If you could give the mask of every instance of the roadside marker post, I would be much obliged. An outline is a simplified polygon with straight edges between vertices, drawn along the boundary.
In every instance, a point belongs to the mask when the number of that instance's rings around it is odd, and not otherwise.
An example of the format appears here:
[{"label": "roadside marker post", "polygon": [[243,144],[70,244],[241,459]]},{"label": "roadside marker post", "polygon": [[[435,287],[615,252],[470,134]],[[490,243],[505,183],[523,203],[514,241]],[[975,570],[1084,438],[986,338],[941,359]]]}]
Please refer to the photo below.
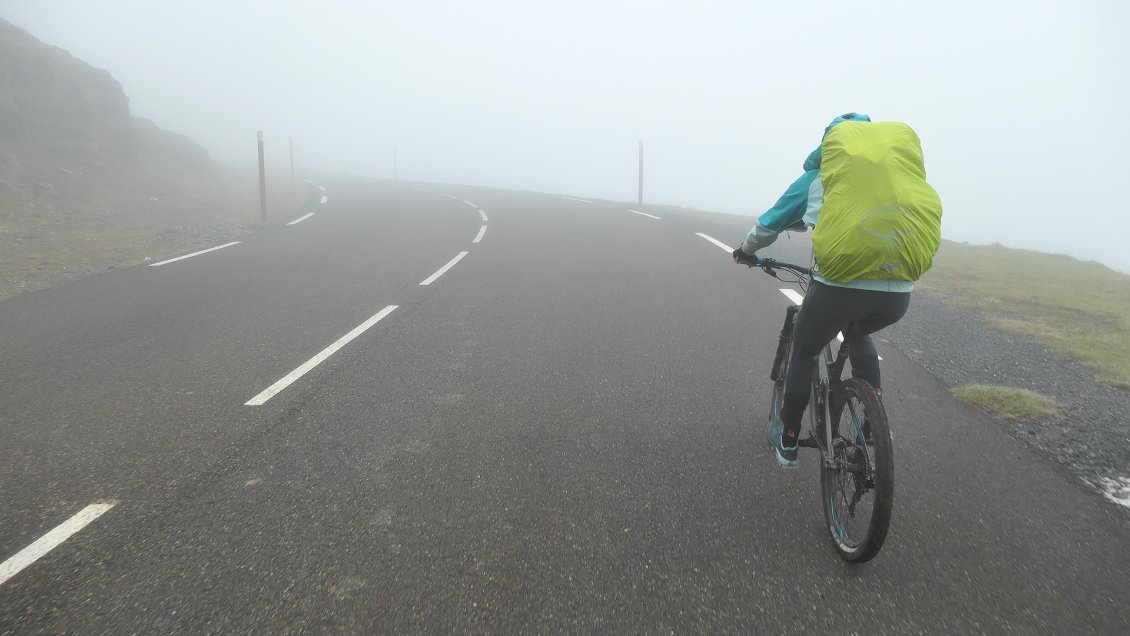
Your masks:
[{"label": "roadside marker post", "polygon": [[261,218],[261,222],[266,224],[267,216],[266,191],[265,165],[264,158],[264,139],[262,131],[257,131],[258,160],[259,174]]},{"label": "roadside marker post", "polygon": [[642,138],[639,142],[639,152],[638,175],[638,202],[637,207],[641,210],[643,210],[643,141]]}]

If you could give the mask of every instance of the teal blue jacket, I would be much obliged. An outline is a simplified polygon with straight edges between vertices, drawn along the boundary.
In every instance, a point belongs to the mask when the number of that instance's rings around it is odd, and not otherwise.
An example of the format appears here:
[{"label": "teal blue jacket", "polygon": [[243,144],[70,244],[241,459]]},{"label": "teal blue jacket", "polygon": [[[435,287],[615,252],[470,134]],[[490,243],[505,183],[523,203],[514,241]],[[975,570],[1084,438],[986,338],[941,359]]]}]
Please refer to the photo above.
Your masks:
[{"label": "teal blue jacket", "polygon": [[[823,200],[823,184],[820,178],[821,147],[817,146],[804,161],[802,174],[785,192],[772,207],[759,217],[757,223],[749,232],[741,244],[741,250],[750,256],[774,242],[782,231],[794,231],[803,232],[817,224]],[[819,275],[818,268],[814,268],[814,279],[822,283],[833,286],[893,292],[910,292],[913,288],[913,283],[906,281],[857,279],[844,284],[828,281]],[[840,122],[853,120],[871,121],[867,115],[856,113],[848,113],[834,119],[826,129],[825,133]]]}]

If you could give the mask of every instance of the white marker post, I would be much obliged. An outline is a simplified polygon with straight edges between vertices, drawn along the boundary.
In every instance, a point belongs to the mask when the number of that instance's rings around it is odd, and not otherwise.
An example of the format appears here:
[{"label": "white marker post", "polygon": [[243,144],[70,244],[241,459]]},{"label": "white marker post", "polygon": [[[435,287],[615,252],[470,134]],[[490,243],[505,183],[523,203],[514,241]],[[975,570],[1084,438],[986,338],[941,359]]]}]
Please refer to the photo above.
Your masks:
[{"label": "white marker post", "polygon": [[642,138],[639,142],[638,178],[638,203],[637,207],[641,210],[644,210],[643,203],[643,141]]},{"label": "white marker post", "polygon": [[261,219],[261,223],[266,223],[267,219],[266,188],[264,150],[264,137],[262,131],[257,131],[258,160],[260,189]]}]

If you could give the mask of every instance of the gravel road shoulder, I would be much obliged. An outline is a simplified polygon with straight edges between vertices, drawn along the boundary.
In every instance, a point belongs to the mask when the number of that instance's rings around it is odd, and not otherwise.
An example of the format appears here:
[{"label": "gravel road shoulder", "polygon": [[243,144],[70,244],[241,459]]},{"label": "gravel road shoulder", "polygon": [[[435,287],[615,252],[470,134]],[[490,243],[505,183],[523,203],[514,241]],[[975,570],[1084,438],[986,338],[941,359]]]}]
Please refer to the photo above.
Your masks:
[{"label": "gravel road shoulder", "polygon": [[1130,514],[1130,392],[1096,382],[1093,373],[1080,363],[1057,357],[1046,349],[1024,338],[992,330],[977,311],[952,308],[933,292],[916,291],[910,310],[903,320],[879,334],[952,388],[967,384],[993,384],[1029,389],[1054,398],[1067,408],[1066,416],[1053,421],[1001,420],[1018,439],[1038,449],[1065,466],[1088,486],[1097,489]]}]

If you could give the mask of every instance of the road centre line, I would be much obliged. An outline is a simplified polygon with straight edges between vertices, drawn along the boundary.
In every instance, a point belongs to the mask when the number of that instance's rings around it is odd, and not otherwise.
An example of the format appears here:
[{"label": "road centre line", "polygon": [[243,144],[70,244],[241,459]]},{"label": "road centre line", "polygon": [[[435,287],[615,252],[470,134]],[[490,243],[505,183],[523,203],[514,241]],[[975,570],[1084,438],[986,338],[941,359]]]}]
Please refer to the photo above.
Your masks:
[{"label": "road centre line", "polygon": [[696,233],[696,235],[712,243],[722,249],[728,252],[732,253],[735,249],[710,236],[703,233]]},{"label": "road centre line", "polygon": [[327,195],[323,195],[321,198],[321,202],[322,204],[326,204],[328,201],[328,197]]},{"label": "road centre line", "polygon": [[569,200],[576,201],[588,204],[592,202],[591,201],[579,198],[562,195],[561,194],[561,198]]},{"label": "road centre line", "polygon": [[470,253],[464,250],[433,274],[419,284],[421,286],[425,286],[429,285],[445,273],[466,256]]},{"label": "road centre line", "polygon": [[[803,305],[804,297],[795,290],[786,288],[782,288],[778,290],[797,306]],[[843,333],[839,332],[836,337],[839,342],[843,342],[844,338]],[[877,359],[882,360],[881,356]]]},{"label": "road centre line", "polygon": [[650,214],[635,210],[628,209],[627,211],[646,217],[657,220],[661,220],[661,218]]},{"label": "road centre line", "polygon": [[326,188],[323,186],[318,186],[318,189],[323,192],[325,192]]},{"label": "road centre line", "polygon": [[479,209],[480,214],[482,219],[484,223],[488,222],[488,218],[486,213]]},{"label": "road centre line", "polygon": [[189,258],[218,250],[239,244],[239,241],[234,241],[226,244],[196,252],[156,263],[149,264],[150,267],[154,267],[164,265]]},{"label": "road centre line", "polygon": [[483,237],[487,228],[487,225],[482,225],[477,235],[473,240],[472,243],[475,244],[479,243]]},{"label": "road centre line", "polygon": [[312,358],[278,381],[245,403],[248,406],[257,406],[263,404],[314,368],[398,308],[398,305],[389,305],[354,329],[324,349]]},{"label": "road centre line", "polygon": [[445,193],[441,193],[442,196],[453,199],[458,199],[458,197]]},{"label": "road centre line", "polygon": [[89,505],[16,554],[0,564],[0,585],[1,585],[72,536],[117,504],[117,501]]},{"label": "road centre line", "polygon": [[311,212],[288,223],[286,225],[295,225],[315,215],[317,213]]},{"label": "road centre line", "polygon": [[474,209],[478,210],[478,206],[477,206],[473,203],[466,200],[463,200],[463,202]]}]

